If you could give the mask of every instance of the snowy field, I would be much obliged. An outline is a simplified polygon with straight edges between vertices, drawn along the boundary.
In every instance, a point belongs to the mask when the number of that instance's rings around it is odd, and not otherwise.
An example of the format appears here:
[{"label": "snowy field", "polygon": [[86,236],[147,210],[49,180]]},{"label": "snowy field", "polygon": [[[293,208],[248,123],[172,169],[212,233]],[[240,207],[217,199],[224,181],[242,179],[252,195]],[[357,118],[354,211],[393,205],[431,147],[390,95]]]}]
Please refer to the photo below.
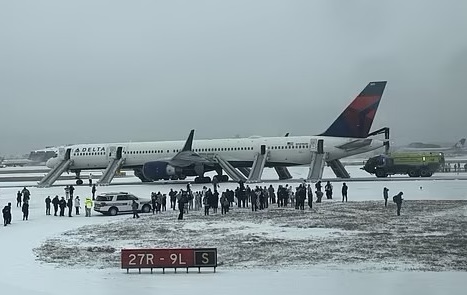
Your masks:
[{"label": "snowy field", "polygon": [[[349,202],[343,204],[338,200],[341,183],[334,182],[335,197],[302,212],[290,208],[280,209],[273,205],[266,210],[255,212],[234,207],[227,216],[215,215],[204,217],[201,212],[190,212],[183,221],[177,221],[175,212],[169,211],[157,216],[145,214],[138,220],[133,220],[130,215],[109,217],[94,213],[90,219],[83,216],[64,217],[44,216],[44,198],[48,195],[64,195],[63,181],[48,189],[31,188],[30,221],[22,221],[20,209],[15,207],[15,193],[23,187],[24,183],[0,183],[0,203],[3,207],[8,201],[13,203],[13,225],[0,228],[0,257],[2,265],[0,280],[2,294],[127,294],[136,292],[140,294],[204,294],[212,292],[223,294],[283,294],[290,291],[296,294],[310,294],[316,291],[327,294],[465,294],[465,282],[467,278],[467,233],[467,199],[466,182],[462,180],[402,181],[349,181]],[[129,274],[119,268],[119,252],[122,247],[218,247],[219,265],[216,274],[207,269],[200,274],[180,272]],[[170,188],[184,188],[186,183],[158,184],[138,184],[135,177],[116,179],[117,184],[106,187],[98,187],[98,192],[111,191],[128,191],[143,197],[149,197],[151,190],[167,193]],[[383,186],[390,188],[390,196],[403,190],[405,200],[400,217],[395,216],[394,203],[384,209],[382,194]],[[75,196],[89,197],[90,187],[76,187]],[[295,178],[305,177],[307,172],[305,167],[290,169]],[[352,176],[362,177],[367,175],[356,167],[348,167]],[[271,170],[266,170],[263,178],[271,179],[276,178]],[[221,184],[221,190],[236,187],[234,183]],[[194,190],[200,189],[202,185],[193,185]],[[270,181],[276,188],[279,181]],[[324,177],[330,177],[330,171],[326,171]]]}]

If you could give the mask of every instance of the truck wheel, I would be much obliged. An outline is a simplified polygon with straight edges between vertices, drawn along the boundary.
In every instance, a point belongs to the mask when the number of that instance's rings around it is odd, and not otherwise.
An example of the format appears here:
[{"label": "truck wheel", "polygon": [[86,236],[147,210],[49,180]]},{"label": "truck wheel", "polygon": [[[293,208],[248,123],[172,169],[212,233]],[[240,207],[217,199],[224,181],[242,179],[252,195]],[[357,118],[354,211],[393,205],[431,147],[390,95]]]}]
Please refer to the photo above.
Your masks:
[{"label": "truck wheel", "polygon": [[431,176],[429,171],[425,169],[422,169],[420,172],[420,176],[423,177],[427,177]]},{"label": "truck wheel", "polygon": [[376,173],[375,173],[377,177],[382,178],[387,176],[387,175],[384,170],[380,169],[376,170]]},{"label": "truck wheel", "polygon": [[409,177],[417,177],[419,176],[419,172],[416,170],[410,170],[408,173]]}]

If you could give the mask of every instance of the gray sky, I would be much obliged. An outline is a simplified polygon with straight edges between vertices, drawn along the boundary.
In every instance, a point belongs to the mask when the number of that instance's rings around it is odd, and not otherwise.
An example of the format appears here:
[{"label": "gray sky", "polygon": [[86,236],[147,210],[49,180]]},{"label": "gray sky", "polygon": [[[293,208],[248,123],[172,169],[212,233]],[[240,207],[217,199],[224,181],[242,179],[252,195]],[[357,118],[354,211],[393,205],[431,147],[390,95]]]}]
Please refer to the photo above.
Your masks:
[{"label": "gray sky", "polygon": [[192,128],[196,129],[196,138],[214,138],[257,135],[274,136],[290,132],[294,135],[312,135],[324,131],[370,80],[389,80],[373,128],[389,126],[395,142],[428,141],[456,142],[458,138],[467,136],[465,128],[467,99],[467,1],[437,1],[407,0],[379,1],[370,0],[274,1],[229,0],[217,1],[104,1],[94,0],[68,1],[58,0],[26,1],[1,1],[0,11],[0,154],[23,153],[48,146],[69,143],[185,139]]}]

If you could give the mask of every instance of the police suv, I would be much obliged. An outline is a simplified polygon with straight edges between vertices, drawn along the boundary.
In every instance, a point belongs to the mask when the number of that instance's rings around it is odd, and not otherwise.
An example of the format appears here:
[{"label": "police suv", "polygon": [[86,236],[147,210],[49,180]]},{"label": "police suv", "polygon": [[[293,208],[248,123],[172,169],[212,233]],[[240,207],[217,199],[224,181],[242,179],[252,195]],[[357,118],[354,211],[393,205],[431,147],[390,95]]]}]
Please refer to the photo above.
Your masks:
[{"label": "police suv", "polygon": [[132,212],[132,201],[135,200],[139,204],[138,211],[144,213],[149,213],[151,210],[151,200],[147,199],[143,199],[135,196],[127,192],[111,192],[99,194],[96,198],[94,204],[94,210],[103,214],[108,215],[114,216],[120,213],[128,213]]}]

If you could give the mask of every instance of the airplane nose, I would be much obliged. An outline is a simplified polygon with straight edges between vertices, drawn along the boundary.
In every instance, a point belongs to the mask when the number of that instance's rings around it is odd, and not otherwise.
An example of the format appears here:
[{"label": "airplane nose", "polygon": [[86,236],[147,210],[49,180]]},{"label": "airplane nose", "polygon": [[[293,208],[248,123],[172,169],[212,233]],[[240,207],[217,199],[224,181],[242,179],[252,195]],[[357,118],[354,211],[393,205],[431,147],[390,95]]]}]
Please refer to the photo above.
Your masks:
[{"label": "airplane nose", "polygon": [[56,157],[54,158],[49,158],[51,159],[47,160],[46,165],[48,168],[54,168],[57,162],[57,158]]}]

